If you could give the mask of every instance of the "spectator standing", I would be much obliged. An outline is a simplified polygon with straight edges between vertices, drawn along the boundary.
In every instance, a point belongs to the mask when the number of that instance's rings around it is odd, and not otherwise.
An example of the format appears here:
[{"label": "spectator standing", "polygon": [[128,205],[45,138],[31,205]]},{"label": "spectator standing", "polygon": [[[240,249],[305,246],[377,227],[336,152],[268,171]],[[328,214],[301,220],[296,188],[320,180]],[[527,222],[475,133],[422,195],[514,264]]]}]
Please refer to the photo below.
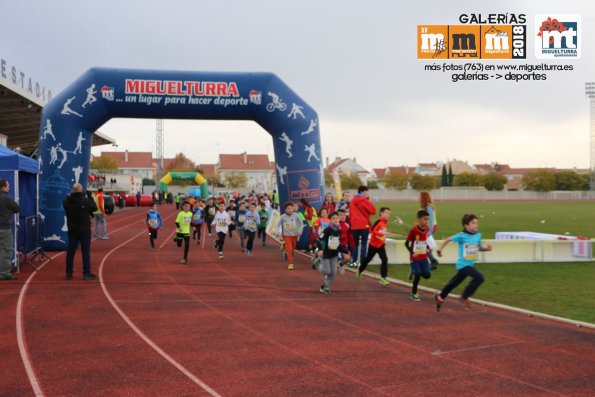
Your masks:
[{"label": "spectator standing", "polygon": [[[104,198],[103,189],[99,188],[95,194],[94,199],[96,209],[94,213],[95,222],[94,227],[94,237],[103,240],[110,239],[107,235],[106,212],[104,206]],[[101,236],[98,235],[98,229],[101,224]]]},{"label": "spectator standing", "polygon": [[18,279],[11,274],[12,262],[12,258],[14,254],[13,244],[13,216],[20,211],[19,204],[12,199],[8,193],[10,188],[9,182],[5,179],[0,179],[0,280],[14,280]]},{"label": "spectator standing", "polygon": [[87,197],[84,195],[82,185],[78,184],[73,184],[72,193],[63,200],[63,205],[67,219],[68,233],[68,245],[66,259],[66,279],[70,281],[73,277],[73,266],[74,256],[80,243],[83,262],[83,280],[94,280],[98,277],[91,273],[90,258],[91,232],[90,227],[91,223],[90,219],[92,214],[97,211],[97,207],[92,197]]}]

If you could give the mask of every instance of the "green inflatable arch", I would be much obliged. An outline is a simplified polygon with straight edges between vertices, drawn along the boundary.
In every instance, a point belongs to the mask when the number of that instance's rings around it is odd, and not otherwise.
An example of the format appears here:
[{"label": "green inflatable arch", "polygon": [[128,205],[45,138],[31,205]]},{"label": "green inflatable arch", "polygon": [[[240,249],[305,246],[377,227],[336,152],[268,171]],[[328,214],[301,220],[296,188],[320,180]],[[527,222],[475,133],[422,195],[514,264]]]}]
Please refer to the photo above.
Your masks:
[{"label": "green inflatable arch", "polygon": [[207,181],[200,173],[194,172],[168,172],[160,181],[160,191],[167,192],[169,184],[174,180],[193,180],[200,188],[202,198],[206,198],[209,194]]}]

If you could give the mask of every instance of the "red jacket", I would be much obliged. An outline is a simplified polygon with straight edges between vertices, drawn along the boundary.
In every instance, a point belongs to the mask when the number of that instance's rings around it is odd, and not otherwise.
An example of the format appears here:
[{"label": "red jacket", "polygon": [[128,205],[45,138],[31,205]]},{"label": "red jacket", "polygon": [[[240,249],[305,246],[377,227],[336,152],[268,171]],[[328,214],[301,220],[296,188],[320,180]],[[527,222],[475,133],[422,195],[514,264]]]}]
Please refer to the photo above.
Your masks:
[{"label": "red jacket", "polygon": [[323,212],[322,211],[322,209],[326,209],[328,213],[329,217],[331,213],[335,211],[336,205],[334,202],[327,202],[325,201],[320,209],[319,213]]},{"label": "red jacket", "polygon": [[361,195],[355,195],[352,200],[350,206],[350,211],[349,216],[352,230],[359,230],[368,229],[370,226],[370,216],[376,213],[376,209],[372,202],[366,197]]},{"label": "red jacket", "polygon": [[350,250],[354,248],[355,244],[355,242],[353,236],[350,231],[350,225],[346,222],[340,222],[340,232],[341,230],[340,245],[343,246],[347,246]]}]

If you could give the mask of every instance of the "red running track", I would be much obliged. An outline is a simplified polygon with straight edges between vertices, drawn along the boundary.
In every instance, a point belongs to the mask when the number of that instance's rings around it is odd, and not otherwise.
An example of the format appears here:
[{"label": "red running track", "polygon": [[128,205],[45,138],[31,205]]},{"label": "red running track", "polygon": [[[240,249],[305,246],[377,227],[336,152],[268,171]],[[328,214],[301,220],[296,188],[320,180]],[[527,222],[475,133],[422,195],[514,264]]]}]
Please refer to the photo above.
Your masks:
[{"label": "red running track", "polygon": [[[302,260],[293,272],[287,271],[276,244],[255,247],[255,255],[249,258],[240,252],[237,238],[226,241],[225,260],[218,260],[209,238],[205,247],[192,245],[187,266],[179,264],[181,252],[171,240],[174,209],[163,209],[166,225],[157,242],[163,247],[151,253],[143,223],[145,209],[127,209],[108,218],[110,240],[92,242],[92,271],[102,275],[102,282],[71,281],[64,281],[64,255],[57,256],[34,275],[25,267],[17,282],[0,282],[0,396],[50,395],[55,396],[343,396],[561,396],[595,396],[595,332],[494,309],[476,307],[468,312],[453,300],[448,300],[441,312],[436,314],[431,295],[422,293],[422,303],[408,301],[408,289],[392,285],[386,287],[367,277],[357,282],[351,273],[337,276],[331,296],[317,292],[323,277]],[[22,333],[17,331],[17,316],[22,316]],[[74,269],[81,270],[80,255]],[[21,352],[17,336],[22,335]]]}]

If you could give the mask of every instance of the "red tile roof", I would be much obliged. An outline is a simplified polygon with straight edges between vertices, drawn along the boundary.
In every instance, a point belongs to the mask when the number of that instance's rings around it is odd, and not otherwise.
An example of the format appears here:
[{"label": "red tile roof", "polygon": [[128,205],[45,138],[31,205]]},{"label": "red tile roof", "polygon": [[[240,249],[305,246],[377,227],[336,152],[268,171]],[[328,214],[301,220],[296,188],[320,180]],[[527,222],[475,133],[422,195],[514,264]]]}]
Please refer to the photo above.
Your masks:
[{"label": "red tile roof", "polygon": [[219,170],[272,170],[271,164],[269,161],[268,155],[264,154],[219,154]]},{"label": "red tile roof", "polygon": [[214,176],[216,173],[216,165],[214,164],[202,164],[197,167],[203,170],[203,176]]},{"label": "red tile roof", "polygon": [[438,168],[438,165],[435,163],[419,163],[419,166],[423,168]]},{"label": "red tile roof", "polygon": [[374,175],[378,178],[382,178],[385,174],[386,173],[386,169],[384,168],[374,168],[373,171]]},{"label": "red tile roof", "polygon": [[337,159],[326,168],[326,172],[331,173],[332,173],[342,164],[349,159]]},{"label": "red tile roof", "polygon": [[119,169],[126,168],[130,168],[134,169],[145,168],[151,169],[154,168],[153,161],[152,152],[128,152],[128,161],[125,160],[126,152],[101,152],[101,157],[110,157],[115,160],[117,164]]},{"label": "red tile roof", "polygon": [[407,174],[405,175],[413,174],[417,171],[415,167],[404,166],[400,166],[398,167],[388,167],[388,171],[389,173],[398,174]]}]

